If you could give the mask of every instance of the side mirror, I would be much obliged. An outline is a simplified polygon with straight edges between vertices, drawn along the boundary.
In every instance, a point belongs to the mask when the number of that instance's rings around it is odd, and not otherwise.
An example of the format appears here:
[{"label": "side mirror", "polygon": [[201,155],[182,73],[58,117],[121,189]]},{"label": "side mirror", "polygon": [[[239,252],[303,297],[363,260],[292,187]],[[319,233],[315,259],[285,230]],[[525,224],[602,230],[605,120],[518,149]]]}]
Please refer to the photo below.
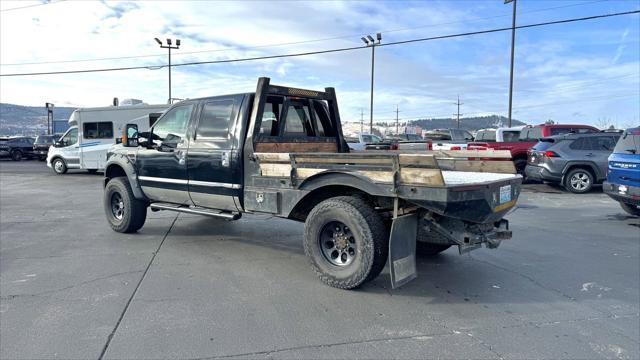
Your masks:
[{"label": "side mirror", "polygon": [[121,142],[122,142],[123,146],[128,147],[137,147],[138,145],[138,136],[139,138],[138,130],[138,126],[135,124],[126,124],[125,129],[124,129]]}]

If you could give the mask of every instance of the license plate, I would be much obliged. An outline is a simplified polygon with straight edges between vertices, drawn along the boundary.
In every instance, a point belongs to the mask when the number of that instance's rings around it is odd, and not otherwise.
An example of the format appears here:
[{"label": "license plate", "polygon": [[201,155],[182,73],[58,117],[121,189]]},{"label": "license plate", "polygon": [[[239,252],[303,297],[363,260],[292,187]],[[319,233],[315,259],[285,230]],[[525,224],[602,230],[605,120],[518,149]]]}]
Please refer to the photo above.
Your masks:
[{"label": "license plate", "polygon": [[511,201],[511,185],[508,185],[500,187],[500,204],[506,203],[510,201]]}]

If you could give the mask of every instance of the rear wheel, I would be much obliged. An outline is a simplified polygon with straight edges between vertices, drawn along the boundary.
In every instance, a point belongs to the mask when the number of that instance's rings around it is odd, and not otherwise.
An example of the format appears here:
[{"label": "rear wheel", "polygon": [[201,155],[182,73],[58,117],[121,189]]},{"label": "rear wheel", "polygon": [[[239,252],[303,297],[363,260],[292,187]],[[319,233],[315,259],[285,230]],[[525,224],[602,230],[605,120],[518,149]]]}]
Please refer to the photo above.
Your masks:
[{"label": "rear wheel", "polygon": [[21,161],[23,157],[23,155],[21,151],[19,150],[15,150],[11,153],[11,157],[13,161]]},{"label": "rear wheel", "polygon": [[326,284],[333,287],[345,289],[352,289],[377,277],[386,264],[388,253],[388,233],[382,218],[367,201],[358,197],[343,196],[328,199],[317,205],[309,214],[305,223],[304,249],[317,276]]},{"label": "rear wheel", "polygon": [[66,164],[63,159],[59,158],[57,158],[52,161],[52,167],[55,173],[61,175],[61,174],[65,174],[67,172],[67,168]]},{"label": "rear wheel", "polygon": [[640,206],[632,205],[620,202],[620,204],[623,210],[629,214],[635,216],[640,216]]},{"label": "rear wheel", "polygon": [[514,160],[514,166],[516,170],[517,174],[521,175],[524,178],[526,178],[525,169],[527,164],[527,160],[525,159],[518,159]]},{"label": "rear wheel", "polygon": [[147,208],[147,204],[144,202],[135,198],[128,181],[125,177],[116,177],[109,181],[105,189],[103,201],[106,215],[109,224],[114,231],[122,233],[130,233],[139,230],[144,224],[146,220]]},{"label": "rear wheel", "polygon": [[594,177],[588,170],[579,168],[580,169],[573,169],[566,175],[564,184],[566,189],[571,192],[580,194],[589,192],[592,189],[594,181]]}]

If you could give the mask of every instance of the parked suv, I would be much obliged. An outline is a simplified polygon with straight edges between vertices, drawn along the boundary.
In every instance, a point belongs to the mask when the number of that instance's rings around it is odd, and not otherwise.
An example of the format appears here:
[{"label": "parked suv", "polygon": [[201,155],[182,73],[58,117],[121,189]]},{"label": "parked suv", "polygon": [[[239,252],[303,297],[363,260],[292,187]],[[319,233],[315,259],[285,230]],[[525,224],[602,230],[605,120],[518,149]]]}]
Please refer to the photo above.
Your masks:
[{"label": "parked suv", "polygon": [[627,129],[620,138],[613,152],[608,159],[608,171],[607,180],[603,185],[603,191],[615,200],[619,202],[622,208],[631,215],[640,216],[640,127],[637,128]]},{"label": "parked suv", "polygon": [[37,136],[33,145],[33,151],[35,156],[41,161],[47,160],[46,159],[48,152],[50,146],[54,145],[55,141],[59,138],[59,135],[40,135]]},{"label": "parked suv", "polygon": [[599,183],[606,179],[608,158],[621,134],[617,133],[600,132],[589,134],[570,134],[543,138],[529,151],[527,165],[525,170],[527,178],[542,181],[560,183],[569,191],[575,193],[585,193],[591,190],[594,184]]},{"label": "parked suv", "polygon": [[15,161],[19,161],[25,158],[30,158],[34,156],[33,151],[33,146],[34,142],[33,138],[27,137],[14,137],[8,138],[0,139],[0,157],[9,157]]}]

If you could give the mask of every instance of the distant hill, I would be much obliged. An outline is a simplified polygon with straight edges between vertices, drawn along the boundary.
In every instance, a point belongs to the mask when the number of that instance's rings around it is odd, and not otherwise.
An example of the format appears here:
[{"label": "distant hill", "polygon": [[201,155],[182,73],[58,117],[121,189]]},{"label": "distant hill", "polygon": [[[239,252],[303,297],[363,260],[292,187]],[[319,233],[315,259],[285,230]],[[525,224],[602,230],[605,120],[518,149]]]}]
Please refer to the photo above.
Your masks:
[{"label": "distant hill", "polygon": [[[36,135],[46,132],[47,116],[46,110],[44,106],[40,107],[24,106],[4,103],[0,103],[0,135]],[[70,107],[55,107],[53,113],[55,121],[67,121],[72,113],[76,108]]]},{"label": "distant hill", "polygon": [[[491,115],[491,116],[460,118],[460,129],[475,130],[487,128],[492,128],[500,126],[508,127],[508,118],[496,115]],[[456,119],[450,118],[440,118],[438,119],[425,119],[410,121],[408,125],[419,126],[423,129],[430,129],[453,128],[457,127]],[[512,120],[512,126],[518,126],[527,125],[526,123],[513,119]]]}]

